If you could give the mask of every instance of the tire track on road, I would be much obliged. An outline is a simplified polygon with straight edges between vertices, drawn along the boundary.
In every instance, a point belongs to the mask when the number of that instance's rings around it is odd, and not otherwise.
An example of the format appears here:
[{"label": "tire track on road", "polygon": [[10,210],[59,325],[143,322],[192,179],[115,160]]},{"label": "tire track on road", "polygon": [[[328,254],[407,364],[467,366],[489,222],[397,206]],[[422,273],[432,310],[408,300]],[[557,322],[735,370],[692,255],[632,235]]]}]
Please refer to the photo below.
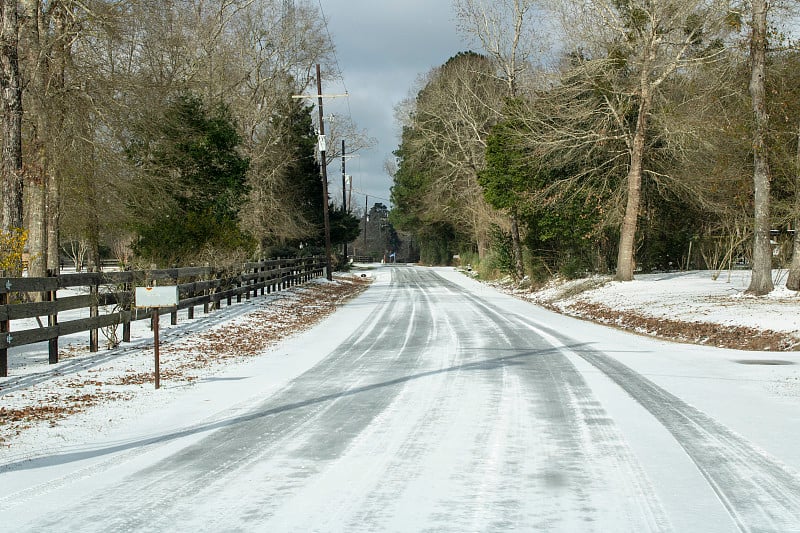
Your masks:
[{"label": "tire track on road", "polygon": [[790,532],[800,530],[800,473],[794,472],[725,426],[615,359],[584,344],[572,346],[572,339],[549,329],[546,325],[518,315],[515,319],[549,341],[557,348],[580,357],[601,371],[654,416],[674,437],[700,471],[742,532],[759,531]]},{"label": "tire track on road", "polygon": [[[433,277],[454,296],[456,308],[463,309],[463,315],[482,317],[487,323],[464,324],[460,331],[466,336],[477,331],[489,332],[491,341],[476,363],[482,365],[498,379],[517,384],[524,393],[527,415],[538,429],[525,435],[537,437],[533,442],[520,442],[519,427],[495,427],[492,431],[505,431],[506,437],[498,467],[505,473],[495,479],[494,497],[469,504],[474,516],[489,517],[494,527],[522,525],[540,530],[562,529],[591,530],[591,523],[612,524],[611,528],[636,524],[649,531],[670,531],[669,522],[650,482],[638,461],[627,446],[620,431],[607,415],[580,373],[568,358],[544,339],[534,339],[510,319],[509,313],[477,298],[464,288],[428,271],[427,275]],[[612,489],[624,504],[612,509],[601,506],[607,501],[600,495]],[[610,470],[622,474],[623,484],[611,488],[605,481]],[[485,445],[491,442],[487,434],[484,445],[478,444],[472,454],[476,460],[485,454]],[[534,510],[524,500],[533,497],[540,502]],[[496,358],[486,358],[491,352],[504,354]],[[517,490],[505,490],[516,483]],[[630,506],[629,500],[636,500],[637,506]],[[498,394],[515,393],[501,389]],[[503,415],[496,418],[502,426]],[[450,525],[443,519],[442,528]]]}]

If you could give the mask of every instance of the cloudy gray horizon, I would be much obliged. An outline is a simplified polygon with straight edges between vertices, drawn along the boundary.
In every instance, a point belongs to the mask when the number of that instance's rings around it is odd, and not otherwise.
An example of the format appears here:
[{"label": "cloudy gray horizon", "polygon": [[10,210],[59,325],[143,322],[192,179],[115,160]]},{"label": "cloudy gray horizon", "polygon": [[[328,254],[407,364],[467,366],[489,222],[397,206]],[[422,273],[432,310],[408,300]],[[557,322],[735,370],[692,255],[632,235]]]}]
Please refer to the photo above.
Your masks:
[{"label": "cloudy gray horizon", "polygon": [[[389,205],[391,178],[385,170],[385,163],[392,159],[399,142],[399,127],[395,121],[395,107],[416,90],[418,79],[432,69],[441,65],[460,51],[468,49],[468,45],[458,32],[450,0],[319,0],[328,24],[328,29],[336,49],[336,58],[344,79],[344,84],[323,81],[323,94],[347,90],[349,98],[326,99],[324,103],[324,115],[350,115],[357,129],[376,139],[377,143],[373,148],[360,151],[358,157],[346,160],[346,173],[353,176],[353,208],[364,209],[365,195],[369,195],[369,207],[378,202]],[[333,162],[328,168],[331,197],[337,200],[341,197],[341,162]]]}]

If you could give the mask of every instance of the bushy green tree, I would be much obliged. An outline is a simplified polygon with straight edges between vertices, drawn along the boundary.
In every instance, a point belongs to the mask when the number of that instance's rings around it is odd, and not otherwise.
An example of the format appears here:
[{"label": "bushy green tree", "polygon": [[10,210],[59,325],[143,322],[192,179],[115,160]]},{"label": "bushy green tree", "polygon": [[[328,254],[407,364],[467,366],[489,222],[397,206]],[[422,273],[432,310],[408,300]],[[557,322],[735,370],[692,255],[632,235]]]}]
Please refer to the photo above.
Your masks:
[{"label": "bushy green tree", "polygon": [[307,237],[292,241],[296,245],[304,241],[320,246],[324,246],[323,200],[320,166],[316,159],[317,138],[312,119],[313,106],[306,105],[298,102],[292,104],[289,114],[290,128],[281,140],[287,147],[291,155],[285,171],[287,175],[286,181],[291,187],[290,196],[295,212],[310,227]]},{"label": "bushy green tree", "polygon": [[359,236],[360,232],[360,220],[344,209],[338,208],[331,204],[329,207],[329,214],[331,233],[331,242],[333,246],[351,242]]},{"label": "bushy green tree", "polygon": [[201,99],[193,95],[181,95],[169,106],[158,129],[150,136],[142,136],[129,146],[129,155],[142,171],[151,201],[132,206],[138,215],[133,227],[138,237],[132,248],[139,258],[162,266],[222,257],[240,257],[252,253],[253,240],[238,227],[238,211],[246,193],[246,174],[249,162],[237,151],[240,140],[234,121],[224,105],[207,106]]},{"label": "bushy green tree", "polygon": [[[479,181],[484,191],[485,198],[492,207],[514,213],[525,229],[525,243],[536,263],[542,263],[550,272],[565,269],[590,269],[597,256],[596,241],[590,237],[596,235],[601,225],[602,217],[601,191],[588,187],[578,188],[566,194],[550,188],[560,181],[568,178],[574,172],[555,161],[532,158],[527,149],[519,143],[523,125],[515,119],[507,119],[497,124],[487,140],[486,167],[479,175]],[[494,242],[502,248],[508,246],[503,232],[495,232]]]}]

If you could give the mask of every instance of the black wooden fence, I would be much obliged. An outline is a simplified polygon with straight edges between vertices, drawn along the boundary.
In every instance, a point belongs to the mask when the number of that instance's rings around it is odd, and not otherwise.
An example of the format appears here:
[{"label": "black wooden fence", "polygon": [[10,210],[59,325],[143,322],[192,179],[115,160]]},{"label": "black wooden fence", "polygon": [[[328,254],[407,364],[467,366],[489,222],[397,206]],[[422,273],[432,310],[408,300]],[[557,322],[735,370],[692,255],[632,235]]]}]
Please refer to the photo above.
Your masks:
[{"label": "black wooden fence", "polygon": [[[218,308],[224,299],[229,306],[236,301],[286,288],[324,275],[325,258],[303,258],[265,261],[245,264],[236,272],[205,267],[193,267],[156,270],[63,274],[55,277],[33,278],[0,278],[0,377],[8,377],[8,348],[49,341],[49,363],[57,363],[59,337],[80,332],[89,332],[90,352],[98,351],[100,329],[122,325],[122,342],[130,342],[130,322],[151,317],[150,311],[134,308],[135,286],[178,285],[179,303],[177,307],[161,309],[159,314],[170,314],[172,325],[177,324],[178,309],[187,309],[188,318],[193,320],[195,307],[202,305],[205,313]],[[89,309],[89,318],[60,322],[58,314],[67,310]],[[12,331],[11,320],[37,318],[38,328]],[[87,293],[74,296],[58,297],[58,290],[78,287]],[[113,308],[111,312],[100,313],[109,307]]]}]

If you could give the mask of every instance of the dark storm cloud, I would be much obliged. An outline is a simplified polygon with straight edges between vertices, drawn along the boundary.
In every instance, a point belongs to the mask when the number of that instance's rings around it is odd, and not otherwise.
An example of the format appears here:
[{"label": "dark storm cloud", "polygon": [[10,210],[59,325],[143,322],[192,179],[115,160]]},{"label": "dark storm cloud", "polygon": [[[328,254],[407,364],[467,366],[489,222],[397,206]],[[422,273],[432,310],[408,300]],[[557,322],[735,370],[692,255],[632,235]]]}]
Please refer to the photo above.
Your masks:
[{"label": "dark storm cloud", "polygon": [[[394,108],[415,89],[420,76],[442,63],[467,46],[457,31],[449,0],[321,0],[320,4],[328,20],[328,27],[335,45],[338,62],[344,76],[344,83],[350,95],[347,103],[340,99],[325,101],[325,115],[350,113],[358,128],[379,141],[375,148],[361,153],[359,158],[347,160],[347,173],[354,176],[355,188],[386,204],[392,179],[384,171],[384,165],[398,145],[398,129],[394,119]],[[329,167],[333,195],[341,190],[341,178],[337,176],[340,167],[335,163]],[[353,203],[363,208],[364,194],[353,197]],[[323,91],[340,90],[341,86],[330,84]]]}]

